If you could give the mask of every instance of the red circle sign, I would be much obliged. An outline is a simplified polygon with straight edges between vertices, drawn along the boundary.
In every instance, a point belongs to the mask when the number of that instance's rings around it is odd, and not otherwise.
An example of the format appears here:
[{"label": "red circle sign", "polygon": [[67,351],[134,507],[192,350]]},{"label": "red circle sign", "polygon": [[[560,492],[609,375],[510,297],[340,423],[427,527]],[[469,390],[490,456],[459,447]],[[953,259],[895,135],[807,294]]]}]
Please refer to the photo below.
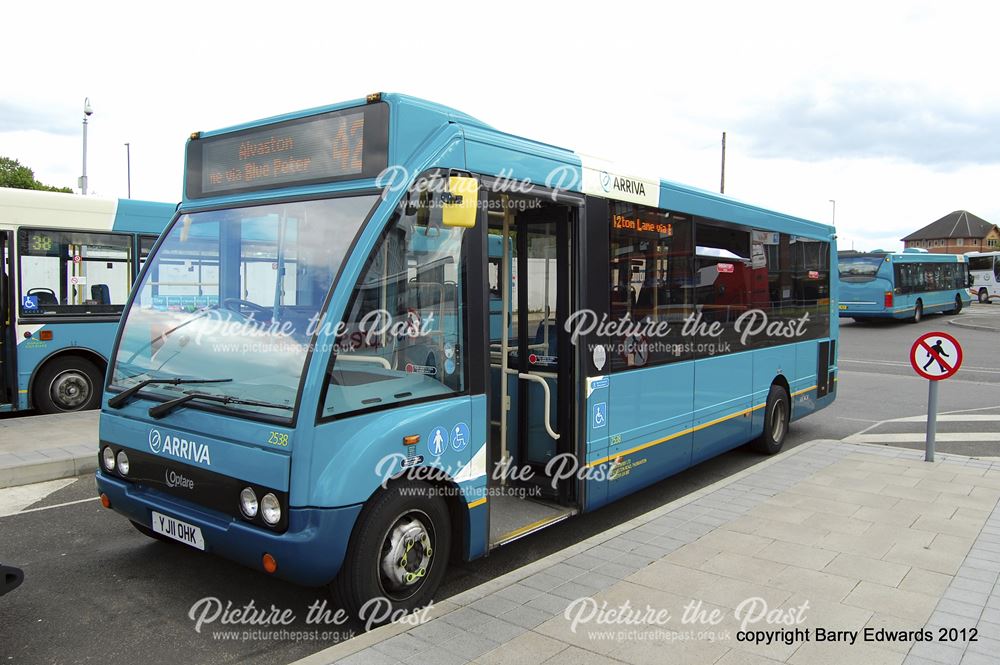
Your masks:
[{"label": "red circle sign", "polygon": [[934,381],[947,379],[955,375],[962,364],[963,354],[961,346],[955,338],[947,333],[937,332],[931,332],[920,336],[914,343],[910,350],[910,361],[913,368],[921,377]]}]

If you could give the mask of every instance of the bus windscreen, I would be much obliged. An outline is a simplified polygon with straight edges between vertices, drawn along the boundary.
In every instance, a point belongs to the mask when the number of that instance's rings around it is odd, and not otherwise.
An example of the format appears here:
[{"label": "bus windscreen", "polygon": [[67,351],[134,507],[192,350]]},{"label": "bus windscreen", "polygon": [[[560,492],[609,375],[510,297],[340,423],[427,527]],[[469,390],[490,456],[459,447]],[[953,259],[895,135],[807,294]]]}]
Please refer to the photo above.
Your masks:
[{"label": "bus windscreen", "polygon": [[839,275],[842,280],[861,281],[873,279],[876,275],[884,259],[884,256],[857,256],[853,257],[841,257],[839,260]]}]

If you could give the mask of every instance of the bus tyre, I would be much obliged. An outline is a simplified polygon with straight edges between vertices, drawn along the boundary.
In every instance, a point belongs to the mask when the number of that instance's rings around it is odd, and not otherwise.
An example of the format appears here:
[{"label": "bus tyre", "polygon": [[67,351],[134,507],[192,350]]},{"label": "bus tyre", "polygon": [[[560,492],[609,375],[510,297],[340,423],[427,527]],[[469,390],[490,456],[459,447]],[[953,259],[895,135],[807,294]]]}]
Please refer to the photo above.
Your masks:
[{"label": "bus tyre", "polygon": [[60,413],[95,409],[100,406],[102,383],[102,373],[92,361],[76,356],[64,356],[52,360],[44,364],[35,378],[32,389],[32,400],[34,407],[44,414]]},{"label": "bus tyre", "polygon": [[981,304],[989,304],[990,302],[988,293],[985,288],[981,288],[978,293],[978,302]]},{"label": "bus tyre", "polygon": [[[443,578],[451,548],[451,526],[448,508],[444,500],[426,482],[406,481],[391,486],[368,503],[358,517],[343,566],[332,586],[334,599],[350,614],[375,625],[398,617],[401,610],[406,613],[429,603]],[[385,610],[390,606],[393,617]]]},{"label": "bus tyre", "polygon": [[958,314],[962,311],[963,307],[963,303],[962,299],[960,295],[956,295],[955,302],[955,307],[950,312],[954,314]]},{"label": "bus tyre", "polygon": [[922,319],[923,311],[922,302],[918,300],[914,309],[914,313],[910,320],[911,323],[919,323]]},{"label": "bus tyre", "polygon": [[761,453],[771,455],[778,453],[781,449],[789,429],[790,413],[790,400],[788,394],[784,388],[777,384],[772,384],[766,401],[763,434],[753,442],[754,449]]}]

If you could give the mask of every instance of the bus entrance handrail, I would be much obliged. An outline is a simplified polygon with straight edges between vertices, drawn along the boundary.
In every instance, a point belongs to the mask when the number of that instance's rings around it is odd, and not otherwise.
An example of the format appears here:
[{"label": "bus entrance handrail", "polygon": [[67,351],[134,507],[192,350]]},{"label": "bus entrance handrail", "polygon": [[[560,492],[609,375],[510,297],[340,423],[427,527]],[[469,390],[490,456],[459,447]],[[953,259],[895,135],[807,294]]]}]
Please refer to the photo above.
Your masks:
[{"label": "bus entrance handrail", "polygon": [[544,393],[544,402],[545,418],[544,422],[545,428],[550,437],[557,441],[561,436],[552,429],[550,421],[550,410],[551,396],[548,384],[543,377],[534,374],[524,373],[518,373],[518,378],[535,382],[541,385]]}]

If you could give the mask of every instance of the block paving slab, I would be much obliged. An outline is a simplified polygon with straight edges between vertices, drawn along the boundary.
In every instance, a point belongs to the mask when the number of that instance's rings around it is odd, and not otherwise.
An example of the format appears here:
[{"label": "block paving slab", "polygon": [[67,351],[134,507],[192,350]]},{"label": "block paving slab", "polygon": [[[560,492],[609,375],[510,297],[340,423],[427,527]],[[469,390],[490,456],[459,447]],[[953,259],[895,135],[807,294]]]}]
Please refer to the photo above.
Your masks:
[{"label": "block paving slab", "polygon": [[[994,663],[1000,644],[1000,462],[953,455],[938,455],[935,463],[924,462],[920,451],[819,439],[804,444],[554,554],[435,604],[421,625],[389,624],[302,659],[296,665],[433,662],[494,664],[623,663],[873,663],[931,665]],[[809,629],[811,638],[756,644],[735,639],[743,618],[767,604],[767,610],[800,611],[802,621],[797,626],[748,624],[748,630]],[[844,635],[865,630],[948,632],[956,636],[954,641],[863,641],[816,641],[817,628]],[[602,607],[618,608],[627,602],[632,609],[668,610],[670,620],[636,625],[574,621]],[[685,609],[706,621],[714,615],[718,623],[682,623]]]}]

